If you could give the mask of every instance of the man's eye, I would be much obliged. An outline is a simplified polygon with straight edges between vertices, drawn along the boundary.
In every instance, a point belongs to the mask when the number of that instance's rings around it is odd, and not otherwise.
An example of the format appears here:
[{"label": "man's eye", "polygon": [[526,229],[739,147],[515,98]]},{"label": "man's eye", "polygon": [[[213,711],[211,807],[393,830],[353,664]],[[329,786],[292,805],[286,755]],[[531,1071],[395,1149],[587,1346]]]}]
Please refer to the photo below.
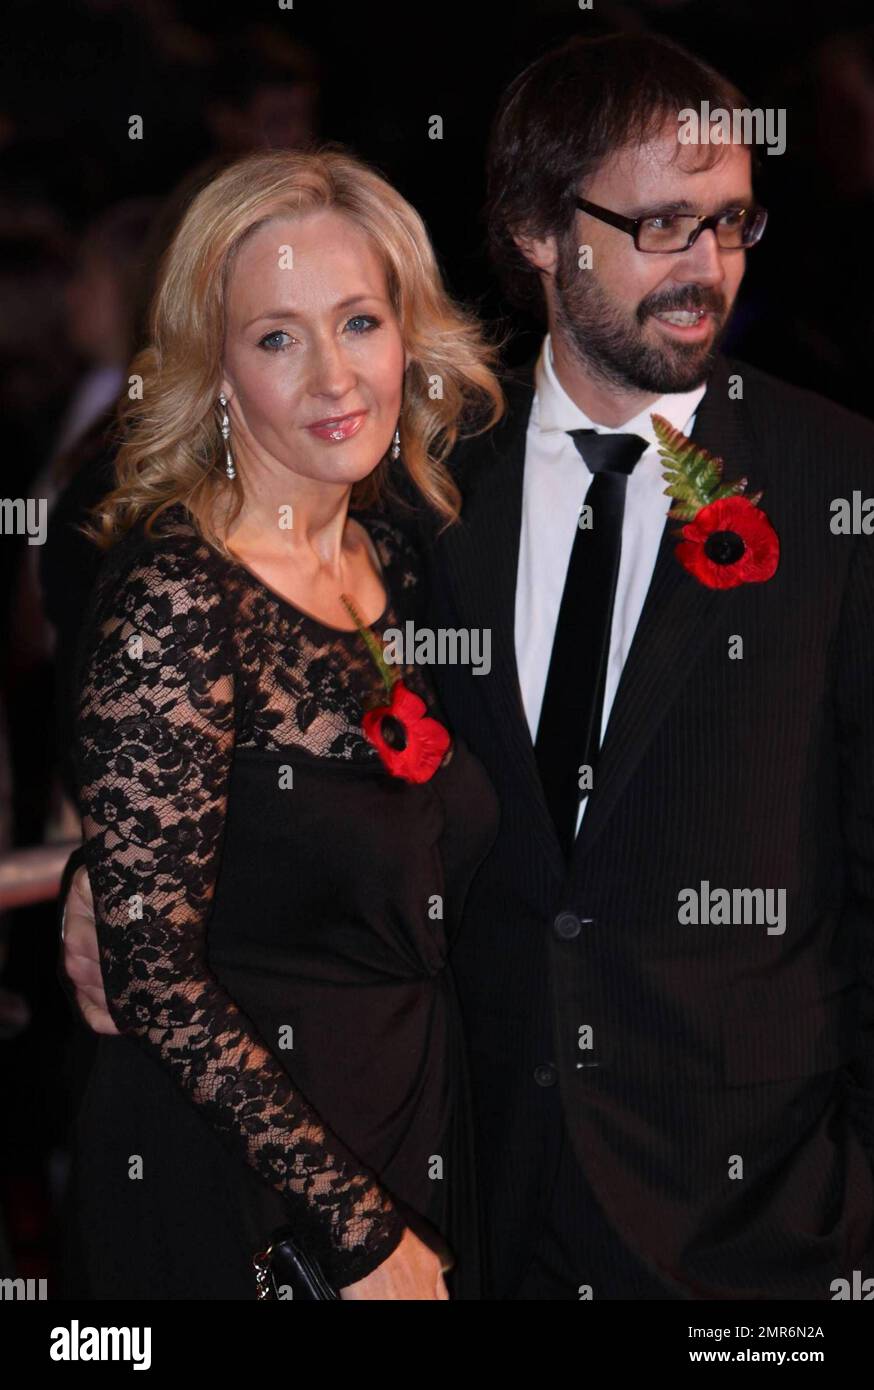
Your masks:
[{"label": "man's eye", "polygon": [[742,223],[746,214],[744,209],[733,209],[726,212],[721,219],[722,224],[729,227],[737,227]]},{"label": "man's eye", "polygon": [[670,230],[676,226],[677,218],[675,214],[669,214],[657,215],[659,214],[650,216],[645,219],[646,224],[654,231],[663,231]]},{"label": "man's eye", "polygon": [[379,326],[380,320],[373,316],[363,315],[358,315],[350,319],[347,324],[347,328],[354,325],[363,325],[359,327],[352,327],[352,331],[357,334],[361,334]]},{"label": "man's eye", "polygon": [[[286,347],[291,340],[289,335],[283,330],[275,330],[262,338],[259,342],[259,346],[269,351],[281,351]],[[288,342],[276,341],[287,338]]]}]

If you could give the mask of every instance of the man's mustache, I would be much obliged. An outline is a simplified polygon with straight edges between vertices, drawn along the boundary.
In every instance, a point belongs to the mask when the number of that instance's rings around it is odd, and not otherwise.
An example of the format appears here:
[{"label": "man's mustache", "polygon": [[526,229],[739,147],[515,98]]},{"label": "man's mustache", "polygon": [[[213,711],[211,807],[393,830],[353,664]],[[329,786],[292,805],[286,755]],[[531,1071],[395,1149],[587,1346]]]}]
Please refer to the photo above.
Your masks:
[{"label": "man's mustache", "polygon": [[670,296],[663,296],[656,299],[646,298],[638,307],[636,316],[641,325],[649,316],[667,312],[703,310],[710,312],[717,318],[724,317],[726,307],[724,296],[718,292],[690,287],[680,293]]}]

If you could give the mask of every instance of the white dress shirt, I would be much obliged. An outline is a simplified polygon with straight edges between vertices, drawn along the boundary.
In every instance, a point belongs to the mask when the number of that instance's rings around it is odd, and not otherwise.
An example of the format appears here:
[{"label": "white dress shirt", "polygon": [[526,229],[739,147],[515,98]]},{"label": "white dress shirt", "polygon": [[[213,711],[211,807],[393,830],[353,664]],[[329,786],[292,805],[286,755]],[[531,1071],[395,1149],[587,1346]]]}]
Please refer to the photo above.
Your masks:
[{"label": "white dress shirt", "polygon": [[[665,395],[614,430],[592,422],[567,394],[556,376],[550,337],[546,335],[535,370],[535,393],[527,432],[524,468],[522,518],[515,604],[515,648],[523,703],[533,742],[536,736],[560,605],[580,511],[593,476],[567,431],[592,427],[600,433],[635,434],[650,442],[628,479],[622,531],[621,555],[613,613],[602,717],[601,741],[650,582],[671,500],[666,494],[656,436],[649,416],[655,411],[684,433],[689,435],[707,383],[690,392]],[[584,797],[579,808],[577,832],[587,804]]]}]

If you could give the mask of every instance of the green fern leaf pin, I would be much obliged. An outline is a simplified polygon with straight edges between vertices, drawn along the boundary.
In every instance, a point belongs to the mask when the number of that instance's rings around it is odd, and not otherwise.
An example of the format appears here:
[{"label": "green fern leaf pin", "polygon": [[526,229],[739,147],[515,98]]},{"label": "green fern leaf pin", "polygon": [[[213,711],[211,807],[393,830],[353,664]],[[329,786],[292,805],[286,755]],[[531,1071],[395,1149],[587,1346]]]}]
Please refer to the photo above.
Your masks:
[{"label": "green fern leaf pin", "polygon": [[350,597],[341,593],[340,598],[355,623],[358,630],[385,685],[386,691],[390,694],[395,683],[400,678],[400,673],[396,668],[392,668],[385,660],[383,652],[377,639],[371,629],[366,626],[356,606]]},{"label": "green fern leaf pin", "polygon": [[[659,444],[659,453],[664,465],[663,474],[667,483],[665,493],[675,499],[669,513],[671,519],[687,522],[693,519],[701,508],[717,500],[743,493],[748,485],[746,477],[730,484],[722,481],[724,461],[695,443],[659,414],[653,413],[651,418]],[[749,499],[754,505],[761,498],[759,494]]]}]

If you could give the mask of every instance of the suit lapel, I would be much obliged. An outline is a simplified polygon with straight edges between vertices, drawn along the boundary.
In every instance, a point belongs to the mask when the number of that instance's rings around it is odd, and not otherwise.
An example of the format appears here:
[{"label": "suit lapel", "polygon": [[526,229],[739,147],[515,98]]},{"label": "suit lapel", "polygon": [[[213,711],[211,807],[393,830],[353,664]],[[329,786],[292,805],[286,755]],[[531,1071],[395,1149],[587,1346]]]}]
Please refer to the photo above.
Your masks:
[{"label": "suit lapel", "polygon": [[454,608],[466,625],[490,629],[492,663],[490,673],[474,680],[485,702],[487,718],[497,721],[505,742],[508,764],[519,783],[519,794],[530,808],[532,828],[557,877],[563,878],[566,868],[544,795],[523,704],[515,653],[515,600],[521,528],[526,435],[534,389],[533,362],[515,374],[515,382],[505,383],[509,411],[488,436],[466,447],[458,477],[464,499],[461,523],[448,529],[439,542],[442,552],[441,567],[454,596]]},{"label": "suit lapel", "polygon": [[[598,838],[704,644],[711,626],[733,603],[736,590],[720,591],[707,588],[685,571],[674,556],[677,523],[666,521],[649,590],[614,700],[595,777],[595,784],[574,849],[574,859],[584,856]],[[762,468],[753,461],[742,418],[743,402],[728,399],[730,367],[727,360],[719,356],[696,416],[691,438],[725,460],[727,479],[748,475],[752,492],[762,483]]]}]

